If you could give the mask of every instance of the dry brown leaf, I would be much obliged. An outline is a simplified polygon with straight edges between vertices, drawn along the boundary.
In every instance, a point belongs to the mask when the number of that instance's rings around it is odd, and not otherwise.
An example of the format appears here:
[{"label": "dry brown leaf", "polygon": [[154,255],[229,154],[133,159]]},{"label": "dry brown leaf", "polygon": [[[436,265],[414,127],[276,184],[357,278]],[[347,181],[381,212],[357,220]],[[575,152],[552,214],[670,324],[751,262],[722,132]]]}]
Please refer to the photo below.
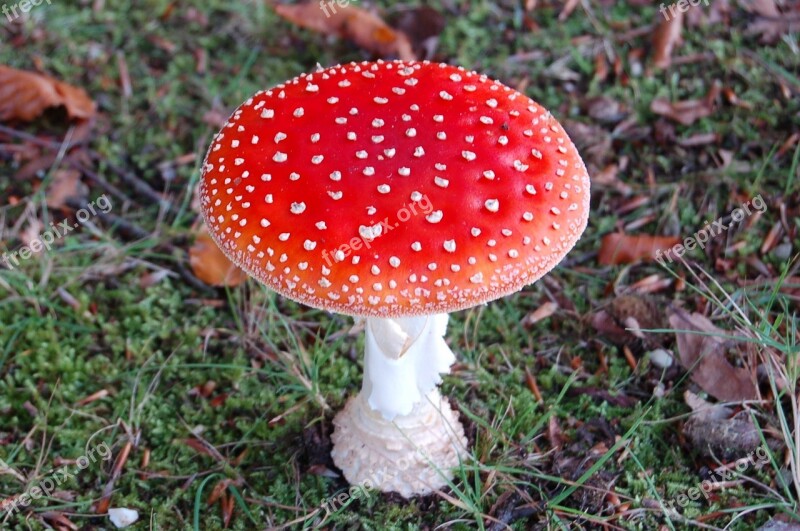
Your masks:
[{"label": "dry brown leaf", "polygon": [[682,428],[683,433],[697,451],[702,455],[716,459],[729,460],[736,459],[750,455],[762,444],[760,431],[755,425],[749,412],[745,409],[734,415],[733,409],[717,404],[713,404],[687,390],[684,394],[685,401],[693,410],[691,416]]},{"label": "dry brown leaf", "polygon": [[0,121],[20,120],[25,121],[31,121],[40,115],[48,108],[53,107],[64,106],[70,118],[80,120],[90,119],[96,111],[96,106],[84,90],[40,74],[15,69],[4,65],[0,65]]},{"label": "dry brown leaf", "polygon": [[689,125],[701,118],[709,116],[712,111],[712,106],[708,104],[706,100],[688,100],[676,102],[670,102],[664,98],[659,98],[652,101],[650,109],[655,114],[664,116],[674,121],[685,125]]},{"label": "dry brown leaf", "polygon": [[73,169],[59,169],[54,172],[53,179],[48,188],[46,194],[46,203],[51,208],[64,208],[69,198],[85,196],[87,192],[85,185],[80,181],[81,173]]},{"label": "dry brown leaf", "polygon": [[297,25],[327,35],[332,35],[351,40],[364,49],[382,57],[396,56],[405,61],[417,60],[406,35],[389,27],[381,18],[363,9],[350,5],[342,7],[336,3],[332,5],[326,4],[327,9],[323,9],[318,2],[309,2],[304,4],[292,5],[277,4],[273,6],[277,14]]},{"label": "dry brown leaf", "polygon": [[204,225],[197,237],[194,244],[189,250],[190,264],[195,276],[205,283],[214,286],[223,286],[234,287],[244,282],[247,278],[247,274],[228,259],[212,239]]},{"label": "dry brown leaf", "polygon": [[553,315],[559,307],[557,303],[552,301],[548,301],[529,314],[523,319],[523,323],[529,325],[535,324],[535,323]]},{"label": "dry brown leaf", "polygon": [[698,313],[689,314],[676,308],[669,317],[670,326],[676,330],[677,348],[681,365],[691,373],[691,379],[705,391],[719,400],[726,401],[739,401],[757,399],[758,392],[753,380],[754,376],[749,369],[733,367],[726,357],[727,348],[737,345],[734,341],[721,336],[731,334],[716,327],[710,320]]},{"label": "dry brown leaf", "polygon": [[[669,19],[664,19],[660,22],[653,35],[653,47],[654,65],[658,68],[666,68],[670,66],[672,59],[672,53],[674,49],[681,41],[681,36],[683,25],[683,12],[677,11],[673,17]],[[660,13],[658,18],[663,18]]]},{"label": "dry brown leaf", "polygon": [[653,261],[658,255],[658,251],[665,252],[681,241],[678,237],[668,236],[633,235],[618,233],[611,233],[603,237],[598,255],[598,262],[602,265],[611,265],[628,264],[640,261]]}]

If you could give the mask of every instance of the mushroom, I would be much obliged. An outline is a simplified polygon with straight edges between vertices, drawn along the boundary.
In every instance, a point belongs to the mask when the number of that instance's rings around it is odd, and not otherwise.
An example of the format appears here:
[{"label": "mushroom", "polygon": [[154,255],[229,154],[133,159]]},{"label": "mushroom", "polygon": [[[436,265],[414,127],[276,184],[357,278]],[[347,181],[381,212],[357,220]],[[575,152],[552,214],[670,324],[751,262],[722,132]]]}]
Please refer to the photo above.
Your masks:
[{"label": "mushroom", "polygon": [[439,394],[438,385],[456,359],[444,339],[449,313],[481,304],[517,291],[546,274],[566,255],[586,228],[589,206],[589,177],[578,152],[557,120],[530,98],[486,76],[454,66],[425,62],[377,61],[335,66],[300,76],[251,97],[236,110],[212,142],[202,169],[201,203],[210,233],[227,256],[251,275],[284,296],[310,306],[365,319],[366,339],[363,386],[334,419],[332,458],[350,484],[364,484],[410,497],[440,489],[452,479],[452,468],[467,456],[464,430],[453,407]]}]

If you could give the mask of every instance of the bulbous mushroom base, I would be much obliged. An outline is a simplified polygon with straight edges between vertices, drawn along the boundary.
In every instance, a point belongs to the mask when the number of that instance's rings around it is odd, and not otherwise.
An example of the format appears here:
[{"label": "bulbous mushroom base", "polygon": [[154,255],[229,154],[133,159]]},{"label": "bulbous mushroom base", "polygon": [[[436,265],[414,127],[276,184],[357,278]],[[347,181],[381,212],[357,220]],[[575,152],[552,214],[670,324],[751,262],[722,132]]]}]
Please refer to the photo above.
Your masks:
[{"label": "bulbous mushroom base", "polygon": [[350,485],[362,485],[368,488],[375,488],[383,492],[397,492],[406,498],[427,494],[444,487],[453,476],[452,468],[459,466],[459,458],[465,457],[467,443],[463,428],[450,404],[434,389],[428,396],[415,406],[410,414],[395,417],[392,422],[384,419],[381,413],[370,408],[362,393],[350,399],[345,407],[334,419],[333,448],[331,455],[336,466],[340,468]]}]

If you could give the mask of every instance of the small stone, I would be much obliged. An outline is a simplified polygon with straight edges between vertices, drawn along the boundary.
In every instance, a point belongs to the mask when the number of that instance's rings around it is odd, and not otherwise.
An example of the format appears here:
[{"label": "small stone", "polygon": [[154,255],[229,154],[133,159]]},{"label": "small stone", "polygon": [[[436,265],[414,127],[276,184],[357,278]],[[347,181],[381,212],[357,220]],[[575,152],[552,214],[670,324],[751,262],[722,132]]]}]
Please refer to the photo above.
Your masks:
[{"label": "small stone", "polygon": [[649,358],[652,364],[657,367],[662,369],[666,369],[673,365],[674,360],[673,356],[671,352],[664,349],[656,349],[648,353]]}]

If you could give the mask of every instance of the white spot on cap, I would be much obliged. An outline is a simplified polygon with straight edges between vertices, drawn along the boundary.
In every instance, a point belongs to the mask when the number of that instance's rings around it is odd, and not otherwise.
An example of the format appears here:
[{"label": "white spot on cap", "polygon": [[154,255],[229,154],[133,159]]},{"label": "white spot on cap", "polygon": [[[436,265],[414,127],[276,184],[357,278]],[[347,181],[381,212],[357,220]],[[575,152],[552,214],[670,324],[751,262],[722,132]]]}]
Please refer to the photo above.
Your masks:
[{"label": "white spot on cap", "polygon": [[443,245],[445,250],[450,253],[454,253],[456,249],[456,243],[454,239],[450,239],[452,240],[446,240]]},{"label": "white spot on cap", "polygon": [[355,132],[348,132],[347,135],[346,134],[348,140],[355,141],[357,138],[357,136]]},{"label": "white spot on cap", "polygon": [[422,249],[421,243],[418,241],[416,241],[411,244],[412,251],[413,250],[417,252],[421,251]]},{"label": "white spot on cap", "polygon": [[343,192],[341,191],[329,191],[327,192],[330,197],[335,200],[339,200],[343,196]]},{"label": "white spot on cap", "polygon": [[479,236],[481,234],[481,230],[479,228],[475,227],[474,227],[472,228],[471,229],[471,235],[475,237]]},{"label": "white spot on cap", "polygon": [[324,159],[324,156],[322,155],[316,155],[312,157],[311,162],[316,165],[320,164]]},{"label": "white spot on cap", "polygon": [[489,199],[485,201],[485,208],[491,212],[497,212],[499,209],[499,201],[496,199]]},{"label": "white spot on cap", "polygon": [[416,157],[420,157],[424,156],[425,152],[422,146],[419,146],[415,148],[414,155]]},{"label": "white spot on cap", "polygon": [[[261,227],[266,228],[269,226],[270,226],[270,222],[265,218],[262,218],[260,222]],[[255,241],[255,236],[254,239]],[[256,243],[258,243],[257,241]]]},{"label": "white spot on cap", "polygon": [[446,140],[447,136],[445,132],[441,131],[440,131],[436,133],[436,135],[437,139],[442,140]]},{"label": "white spot on cap", "polygon": [[264,109],[261,114],[261,118],[268,119],[270,119],[274,118],[274,114],[275,114],[273,109]]},{"label": "white spot on cap", "polygon": [[306,91],[314,93],[319,91],[319,87],[320,86],[309,83],[306,88]]},{"label": "white spot on cap", "polygon": [[529,166],[524,164],[520,161],[515,159],[514,163],[514,167],[517,171],[522,172],[526,171],[527,170]]},{"label": "white spot on cap", "polygon": [[376,135],[371,137],[371,139],[373,143],[377,144],[383,142],[385,138],[383,135]]},{"label": "white spot on cap", "polygon": [[309,240],[305,240],[303,245],[305,250],[310,251],[315,249],[317,244],[315,241]]},{"label": "white spot on cap", "polygon": [[485,116],[481,116],[480,118],[480,122],[484,124],[489,125],[493,124],[493,121],[491,117]]},{"label": "white spot on cap", "polygon": [[233,140],[231,143],[231,147],[233,148],[237,148],[239,145],[239,140]]},{"label": "white spot on cap", "polygon": [[287,233],[283,233],[279,234],[278,239],[281,241],[286,241],[289,239],[290,235],[290,233],[286,232]]},{"label": "white spot on cap", "polygon": [[408,128],[405,133],[407,137],[415,137],[416,135],[416,129],[414,128]]},{"label": "white spot on cap", "polygon": [[542,159],[542,154],[539,150],[534,148],[534,149],[531,150],[532,157],[533,156],[538,159]]},{"label": "white spot on cap", "polygon": [[375,172],[374,167],[368,166],[369,167],[365,167],[362,173],[367,176],[371,176],[375,174]]},{"label": "white spot on cap", "polygon": [[289,179],[292,181],[296,181],[300,179],[300,175],[298,173],[294,172],[293,172],[289,175]]},{"label": "white spot on cap", "polygon": [[320,139],[320,135],[319,133],[315,133],[311,135],[310,140],[313,143],[317,143]]},{"label": "white spot on cap", "polygon": [[474,275],[470,277],[470,282],[477,284],[482,283],[483,281],[483,274],[479,272]]},{"label": "white spot on cap", "polygon": [[497,100],[495,99],[490,99],[486,101],[487,106],[488,106],[492,108],[496,108],[498,104]]},{"label": "white spot on cap", "polygon": [[409,167],[402,167],[398,169],[398,174],[402,176],[409,176],[411,172]]},{"label": "white spot on cap", "polygon": [[323,230],[327,229],[327,225],[326,225],[325,221],[320,221],[314,224],[319,230]]},{"label": "white spot on cap", "polygon": [[525,186],[525,190],[528,194],[532,195],[536,195],[537,192],[533,184],[528,184]]},{"label": "white spot on cap", "polygon": [[440,91],[439,95],[442,99],[446,101],[450,101],[453,100],[453,96],[448,93],[449,92],[444,91]]},{"label": "white spot on cap", "polygon": [[389,262],[391,266],[396,268],[399,267],[399,266],[401,262],[399,258],[395,256],[393,256],[389,258]]},{"label": "white spot on cap", "polygon": [[384,150],[384,153],[386,157],[391,158],[395,155],[396,151],[396,149],[395,148],[392,148]]},{"label": "white spot on cap", "polygon": [[483,176],[487,179],[492,180],[495,178],[495,173],[491,170],[487,170],[483,172]]},{"label": "white spot on cap", "polygon": [[302,107],[298,107],[293,113],[294,116],[300,118],[298,117],[302,117],[304,114],[304,110]]},{"label": "white spot on cap", "polygon": [[288,158],[287,154],[281,152],[277,152],[273,157],[273,161],[280,163],[285,162]]},{"label": "white spot on cap", "polygon": [[385,124],[384,120],[377,118],[375,118],[372,122],[372,126],[377,128],[381,127]]},{"label": "white spot on cap", "polygon": [[530,212],[524,212],[522,216],[522,219],[529,222],[530,221],[532,221],[534,217],[532,213]]},{"label": "white spot on cap", "polygon": [[304,202],[293,202],[291,205],[290,209],[291,213],[295,214],[299,214],[303,213],[306,209],[306,206]]},{"label": "white spot on cap", "polygon": [[364,159],[368,158],[368,153],[364,150],[360,150],[355,153],[356,157],[360,159]]},{"label": "white spot on cap", "polygon": [[462,156],[465,160],[469,161],[473,161],[476,159],[476,155],[474,152],[468,151],[464,150],[466,151],[462,151]]},{"label": "white spot on cap", "polygon": [[386,194],[390,193],[391,189],[391,187],[387,184],[382,184],[377,187],[378,192],[382,194]]},{"label": "white spot on cap", "polygon": [[342,176],[341,172],[337,170],[335,171],[333,171],[330,175],[330,179],[334,181],[340,181]]},{"label": "white spot on cap", "polygon": [[435,210],[426,216],[426,220],[431,223],[437,223],[441,221],[443,217],[443,212],[440,210]]},{"label": "white spot on cap", "polygon": [[370,270],[373,275],[377,275],[380,274],[380,268],[376,265],[373,264]]}]

